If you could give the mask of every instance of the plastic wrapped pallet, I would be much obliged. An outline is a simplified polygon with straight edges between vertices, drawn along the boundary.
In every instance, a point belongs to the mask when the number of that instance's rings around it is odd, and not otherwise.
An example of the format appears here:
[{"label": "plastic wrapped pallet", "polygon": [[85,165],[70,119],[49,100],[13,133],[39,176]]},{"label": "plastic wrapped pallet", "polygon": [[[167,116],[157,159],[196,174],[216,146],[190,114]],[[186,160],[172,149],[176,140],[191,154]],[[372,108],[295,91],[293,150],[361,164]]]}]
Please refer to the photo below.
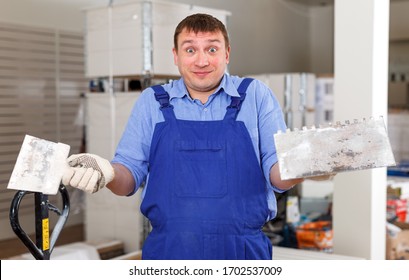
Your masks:
[{"label": "plastic wrapped pallet", "polygon": [[153,75],[160,76],[178,76],[179,72],[174,64],[172,51],[174,30],[179,22],[188,15],[199,12],[211,14],[226,24],[230,12],[221,10],[192,5],[148,0],[135,0],[130,2],[114,4],[109,7],[103,6],[84,9],[86,20],[86,77],[117,76]]},{"label": "plastic wrapped pallet", "polygon": [[252,77],[260,80],[268,86],[274,93],[283,110],[283,111],[288,128],[299,128],[306,126],[319,125],[316,123],[315,100],[315,94],[316,76],[312,73],[264,73],[266,74],[250,75]]}]

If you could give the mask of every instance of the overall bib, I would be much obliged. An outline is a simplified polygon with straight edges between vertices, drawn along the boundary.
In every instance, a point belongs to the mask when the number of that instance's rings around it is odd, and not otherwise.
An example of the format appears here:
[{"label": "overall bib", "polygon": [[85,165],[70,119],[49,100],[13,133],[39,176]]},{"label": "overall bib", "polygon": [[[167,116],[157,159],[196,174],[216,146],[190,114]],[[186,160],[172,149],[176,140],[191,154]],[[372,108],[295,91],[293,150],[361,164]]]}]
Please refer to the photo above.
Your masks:
[{"label": "overall bib", "polygon": [[142,258],[151,259],[272,259],[272,245],[261,229],[268,215],[268,208],[266,198],[266,183],[249,134],[244,123],[236,119],[251,79],[244,79],[237,90],[241,97],[232,97],[231,105],[227,107],[224,119],[219,121],[193,121],[176,119],[173,108],[169,103],[169,96],[162,86],[154,86],[155,96],[160,104],[165,120],[155,126],[150,152],[149,181],[145,196],[141,205],[141,212],[151,221],[152,229],[144,244]]}]

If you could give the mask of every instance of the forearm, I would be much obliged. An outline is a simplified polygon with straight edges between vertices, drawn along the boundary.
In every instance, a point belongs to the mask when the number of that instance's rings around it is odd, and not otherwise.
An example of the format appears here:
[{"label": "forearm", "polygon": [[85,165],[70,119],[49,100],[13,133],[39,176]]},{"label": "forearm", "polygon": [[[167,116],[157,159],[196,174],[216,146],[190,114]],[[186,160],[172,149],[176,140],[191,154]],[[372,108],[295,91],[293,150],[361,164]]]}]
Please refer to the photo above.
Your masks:
[{"label": "forearm", "polygon": [[282,190],[286,190],[290,189],[295,185],[303,182],[305,180],[301,178],[300,179],[282,180],[281,179],[278,162],[277,164],[274,164],[270,170],[270,180],[271,184]]},{"label": "forearm", "polygon": [[115,173],[114,179],[106,186],[115,194],[121,196],[125,196],[131,193],[134,189],[135,184],[136,184],[133,176],[131,172],[124,166],[120,164],[115,163],[111,165],[114,169],[114,173]]}]

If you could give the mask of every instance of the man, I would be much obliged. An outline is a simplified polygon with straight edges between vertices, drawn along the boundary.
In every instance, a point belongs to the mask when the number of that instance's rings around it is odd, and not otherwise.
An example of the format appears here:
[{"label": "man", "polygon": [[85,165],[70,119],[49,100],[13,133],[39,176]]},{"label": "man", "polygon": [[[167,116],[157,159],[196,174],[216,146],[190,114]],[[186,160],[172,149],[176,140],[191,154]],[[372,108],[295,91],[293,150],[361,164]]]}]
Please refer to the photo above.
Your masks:
[{"label": "man", "polygon": [[225,26],[214,17],[204,14],[194,14],[181,21],[175,30],[173,56],[182,78],[162,86],[156,86],[146,89],[136,103],[114,157],[111,163],[95,155],[85,154],[73,155],[68,159],[71,169],[63,176],[63,183],[93,193],[106,186],[117,195],[133,195],[141,184],[146,181],[141,208],[142,213],[150,220],[153,229],[144,244],[142,259],[272,259],[272,244],[261,230],[264,223],[276,216],[276,202],[273,191],[284,192],[303,179],[284,181],[280,179],[273,134],[286,128],[280,106],[270,89],[258,81],[227,75],[226,69],[230,56],[230,44]]}]

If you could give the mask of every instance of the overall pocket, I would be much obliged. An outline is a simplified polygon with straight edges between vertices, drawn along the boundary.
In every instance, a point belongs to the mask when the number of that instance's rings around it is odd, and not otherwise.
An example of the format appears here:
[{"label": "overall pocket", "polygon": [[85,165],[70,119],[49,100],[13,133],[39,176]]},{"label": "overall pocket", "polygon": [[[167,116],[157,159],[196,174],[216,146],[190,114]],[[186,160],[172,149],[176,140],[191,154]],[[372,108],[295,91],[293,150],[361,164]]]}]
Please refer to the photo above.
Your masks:
[{"label": "overall pocket", "polygon": [[175,172],[175,192],[177,196],[200,197],[223,197],[227,192],[227,187],[226,146],[224,142],[203,140],[195,141],[177,141],[175,147],[175,164],[174,168]]}]

